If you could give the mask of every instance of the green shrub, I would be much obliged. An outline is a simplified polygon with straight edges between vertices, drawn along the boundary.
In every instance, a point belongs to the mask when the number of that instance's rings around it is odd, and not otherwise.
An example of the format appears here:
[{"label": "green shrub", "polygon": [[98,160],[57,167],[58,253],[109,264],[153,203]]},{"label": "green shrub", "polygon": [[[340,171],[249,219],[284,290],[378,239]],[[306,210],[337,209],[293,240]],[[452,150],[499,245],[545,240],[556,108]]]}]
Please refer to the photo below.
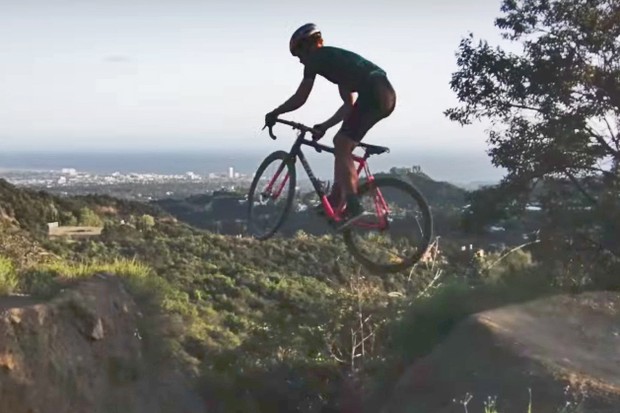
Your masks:
[{"label": "green shrub", "polygon": [[85,226],[102,226],[103,222],[99,216],[91,209],[86,207],[82,207],[79,212],[79,224]]},{"label": "green shrub", "polygon": [[14,265],[13,265],[12,261],[4,257],[0,257],[0,294],[8,294],[14,291],[18,284],[18,280]]},{"label": "green shrub", "polygon": [[57,273],[46,268],[31,267],[21,272],[19,279],[19,289],[26,293],[41,297],[49,297],[55,294],[59,291],[60,287],[58,280],[58,275]]}]

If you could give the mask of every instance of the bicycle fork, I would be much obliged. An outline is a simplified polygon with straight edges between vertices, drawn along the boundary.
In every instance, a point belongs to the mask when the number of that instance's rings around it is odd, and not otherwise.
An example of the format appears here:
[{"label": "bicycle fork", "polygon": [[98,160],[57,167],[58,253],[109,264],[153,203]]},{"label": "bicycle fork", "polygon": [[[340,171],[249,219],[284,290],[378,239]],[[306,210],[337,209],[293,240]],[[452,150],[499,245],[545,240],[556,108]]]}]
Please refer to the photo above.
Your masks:
[{"label": "bicycle fork", "polygon": [[283,180],[279,185],[277,189],[275,194],[272,195],[273,186],[277,181],[279,177],[286,165],[283,161],[278,168],[277,172],[274,175],[267,186],[261,194],[266,197],[269,197],[274,200],[278,198],[281,194],[285,186],[289,179],[289,173],[287,172]]}]

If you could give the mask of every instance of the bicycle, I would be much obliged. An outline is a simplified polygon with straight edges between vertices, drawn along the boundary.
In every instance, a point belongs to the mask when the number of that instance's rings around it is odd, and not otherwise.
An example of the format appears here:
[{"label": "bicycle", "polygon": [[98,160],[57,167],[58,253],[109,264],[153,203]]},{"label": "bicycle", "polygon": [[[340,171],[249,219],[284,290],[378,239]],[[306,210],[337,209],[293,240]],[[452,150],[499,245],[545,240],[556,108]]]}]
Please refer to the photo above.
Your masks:
[{"label": "bicycle", "polygon": [[[353,155],[358,177],[364,172],[365,177],[359,186],[358,193],[366,211],[375,211],[374,215],[363,217],[341,231],[346,245],[351,254],[364,266],[373,272],[395,272],[403,270],[411,266],[421,259],[430,245],[433,229],[432,215],[425,199],[418,189],[409,182],[390,176],[374,177],[369,168],[368,157],[389,152],[389,148],[360,142],[359,146],[365,150],[364,156]],[[319,152],[334,153],[334,148],[326,146],[306,137],[307,132],[315,136],[316,131],[306,125],[277,118],[276,123],[285,124],[299,131],[298,136],[289,152],[279,150],[268,155],[258,167],[250,187],[248,197],[248,229],[255,238],[262,240],[272,237],[280,228],[290,212],[295,196],[296,186],[296,173],[295,164],[298,157],[306,172],[322,205],[322,210],[328,223],[333,226],[342,220],[343,206],[331,205],[321,181],[317,179],[301,149],[303,144],[312,147]],[[396,229],[396,235],[390,236],[389,241],[395,240],[397,245],[381,250],[384,245],[377,235],[368,232],[375,230],[381,235],[391,229]],[[257,227],[263,223],[265,217],[279,206],[283,207],[274,222],[261,231]],[[403,193],[391,208],[386,201],[386,194],[391,195],[395,190]],[[404,225],[407,218],[413,218],[417,226],[410,229]],[[276,173],[263,175],[273,163],[276,167]],[[277,139],[270,125],[269,134],[272,139]],[[387,259],[387,263],[378,263],[378,258]],[[368,242],[368,249],[363,248],[362,242]],[[262,189],[257,191],[258,185],[264,182]],[[367,200],[371,207],[366,207]],[[420,240],[415,243],[415,236]]]}]

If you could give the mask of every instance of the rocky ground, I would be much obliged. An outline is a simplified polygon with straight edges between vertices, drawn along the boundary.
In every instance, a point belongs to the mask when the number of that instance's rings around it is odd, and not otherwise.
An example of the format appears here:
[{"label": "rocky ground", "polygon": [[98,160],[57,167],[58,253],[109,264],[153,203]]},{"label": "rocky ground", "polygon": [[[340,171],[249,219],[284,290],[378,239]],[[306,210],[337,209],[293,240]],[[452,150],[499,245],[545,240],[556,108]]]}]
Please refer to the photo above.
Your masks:
[{"label": "rocky ground", "polygon": [[193,394],[186,380],[172,369],[167,360],[153,360],[140,334],[141,316],[140,310],[121,282],[112,277],[99,276],[66,290],[48,302],[38,302],[27,297],[4,297],[0,301],[0,412],[24,413],[65,412],[205,412],[202,401]]}]

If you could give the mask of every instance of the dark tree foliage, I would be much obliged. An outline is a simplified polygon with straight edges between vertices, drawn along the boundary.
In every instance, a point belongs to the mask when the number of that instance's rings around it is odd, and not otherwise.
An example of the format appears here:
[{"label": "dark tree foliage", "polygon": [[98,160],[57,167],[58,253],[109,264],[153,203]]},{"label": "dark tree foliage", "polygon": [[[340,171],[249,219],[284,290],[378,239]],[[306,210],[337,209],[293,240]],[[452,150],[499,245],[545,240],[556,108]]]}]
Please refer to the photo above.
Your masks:
[{"label": "dark tree foliage", "polygon": [[[597,250],[620,254],[618,239],[620,216],[619,184],[620,179],[620,3],[616,0],[504,0],[501,7],[502,15],[494,21],[505,39],[521,51],[515,52],[492,46],[485,41],[475,42],[472,34],[461,41],[458,51],[458,70],[454,73],[450,84],[460,102],[459,106],[448,109],[445,113],[450,119],[465,125],[477,120],[489,122],[491,126],[488,139],[493,164],[507,169],[507,174],[495,192],[499,191],[501,196],[492,196],[485,191],[479,192],[479,206],[492,199],[498,205],[514,204],[517,199],[522,208],[535,197],[548,213],[548,223],[559,239],[572,244],[577,240]],[[498,209],[487,205],[486,209]]]}]

